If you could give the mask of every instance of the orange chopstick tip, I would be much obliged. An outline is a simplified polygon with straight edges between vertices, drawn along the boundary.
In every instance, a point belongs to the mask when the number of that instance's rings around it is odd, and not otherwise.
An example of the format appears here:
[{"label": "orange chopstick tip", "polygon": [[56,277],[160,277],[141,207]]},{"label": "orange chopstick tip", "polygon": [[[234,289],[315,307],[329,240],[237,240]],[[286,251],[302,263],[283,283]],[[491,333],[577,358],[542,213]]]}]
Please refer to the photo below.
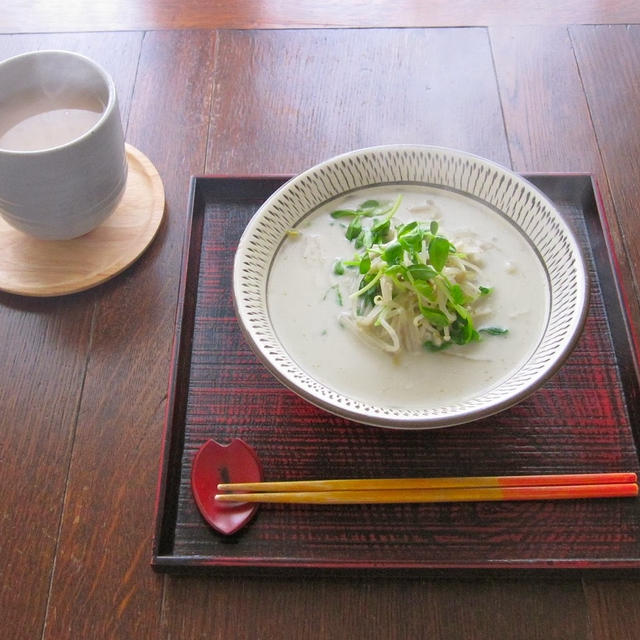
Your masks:
[{"label": "orange chopstick tip", "polygon": [[638,481],[636,472],[612,472],[610,473],[557,474],[551,475],[504,476],[497,478],[499,486],[538,486],[561,485],[571,485],[614,484],[634,483]]}]

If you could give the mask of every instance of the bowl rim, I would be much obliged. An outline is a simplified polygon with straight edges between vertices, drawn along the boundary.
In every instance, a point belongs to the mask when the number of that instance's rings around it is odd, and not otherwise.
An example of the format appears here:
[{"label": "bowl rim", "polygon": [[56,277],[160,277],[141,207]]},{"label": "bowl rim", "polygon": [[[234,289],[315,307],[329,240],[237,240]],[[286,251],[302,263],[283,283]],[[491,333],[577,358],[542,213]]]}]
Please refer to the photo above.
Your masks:
[{"label": "bowl rim", "polygon": [[[279,382],[305,400],[329,413],[361,424],[389,429],[418,431],[450,427],[489,417],[518,404],[556,374],[573,350],[581,334],[587,317],[589,302],[589,277],[583,250],[572,229],[547,195],[521,175],[499,163],[470,152],[443,146],[400,143],[370,146],[352,150],[333,156],[310,167],[286,181],[264,201],[247,224],[241,236],[234,256],[232,297],[237,320],[245,339],[258,359]],[[416,151],[422,153],[433,152],[471,160],[490,167],[522,183],[553,212],[572,250],[575,265],[577,292],[573,321],[560,348],[543,368],[514,393],[485,403],[480,407],[474,407],[441,415],[420,415],[420,410],[401,410],[411,415],[363,414],[361,410],[339,405],[297,384],[279,367],[256,339],[247,319],[246,309],[241,302],[239,293],[240,285],[238,273],[242,263],[242,257],[258,223],[264,214],[282,195],[323,168],[358,156],[395,151]],[[338,396],[347,397],[344,393],[319,382],[289,355],[273,330],[273,339],[280,344],[290,363],[315,382]],[[356,190],[384,186],[384,182],[356,187]],[[322,207],[322,202],[307,211],[306,215]],[[279,243],[269,261],[271,265],[279,249]],[[359,405],[374,406],[366,401],[356,400]],[[265,287],[269,277],[267,272],[264,279]],[[263,303],[266,309],[266,294]],[[553,299],[549,291],[550,304]],[[547,333],[545,327],[542,337]],[[535,355],[535,350],[528,361]]]}]

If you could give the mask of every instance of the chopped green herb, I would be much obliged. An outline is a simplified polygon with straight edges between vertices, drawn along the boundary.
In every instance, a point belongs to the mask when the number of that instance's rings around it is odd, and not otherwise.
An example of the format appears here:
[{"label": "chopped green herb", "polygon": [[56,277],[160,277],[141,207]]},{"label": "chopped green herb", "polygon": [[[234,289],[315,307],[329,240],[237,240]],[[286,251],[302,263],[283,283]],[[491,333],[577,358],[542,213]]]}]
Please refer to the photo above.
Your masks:
[{"label": "chopped green herb", "polygon": [[462,345],[481,340],[481,335],[504,335],[508,330],[490,326],[479,330],[474,327],[472,308],[478,298],[491,294],[492,288],[473,284],[474,272],[464,273],[467,256],[457,251],[453,243],[441,234],[438,222],[433,220],[429,223],[411,221],[405,224],[393,224],[393,217],[401,205],[400,195],[393,203],[367,200],[354,209],[337,209],[330,214],[334,218],[351,218],[344,234],[353,244],[357,252],[351,260],[340,260],[334,263],[334,273],[341,276],[349,269],[356,269],[361,276],[356,291],[350,296],[354,302],[355,319],[343,318],[344,322],[357,323],[360,317],[367,331],[377,331],[383,337],[375,340],[387,351],[398,350],[402,335],[412,331],[424,337],[418,342],[431,351],[440,351],[453,345]]},{"label": "chopped green herb", "polygon": [[431,266],[423,264],[412,264],[407,267],[407,272],[409,276],[413,281],[418,280],[422,280],[426,281],[430,280],[436,276],[437,272]]},{"label": "chopped green herb", "polygon": [[487,328],[482,328],[478,330],[480,333],[484,333],[490,335],[496,336],[500,335],[504,335],[508,333],[508,329],[496,327],[485,327]]},{"label": "chopped green herb", "polygon": [[441,311],[437,309],[433,309],[428,307],[421,307],[420,309],[424,317],[432,324],[437,327],[447,327],[450,323],[449,318]]},{"label": "chopped green herb", "polygon": [[359,270],[362,275],[368,273],[371,267],[371,256],[367,253],[360,259]]},{"label": "chopped green herb", "polygon": [[463,305],[467,302],[467,298],[460,285],[456,284],[451,286],[450,291],[452,302],[456,305]]},{"label": "chopped green herb", "polygon": [[348,227],[345,235],[346,235],[347,239],[352,240],[356,239],[362,231],[362,224],[359,216],[356,216],[351,222]]},{"label": "chopped green herb", "polygon": [[343,300],[341,292],[338,283],[329,288],[323,297],[324,301],[332,290],[335,294],[336,301],[339,306],[343,306]]},{"label": "chopped green herb", "polygon": [[438,352],[443,350],[451,346],[453,342],[447,341],[449,342],[442,342],[436,345],[436,344],[430,341],[425,341],[424,348],[431,352]]},{"label": "chopped green herb", "polygon": [[381,256],[384,261],[389,265],[399,265],[404,256],[404,250],[401,244],[397,242],[393,242],[386,247]]},{"label": "chopped green herb", "polygon": [[449,256],[451,246],[448,240],[441,236],[436,236],[431,239],[428,246],[429,259],[433,268],[438,272],[441,272],[445,265]]},{"label": "chopped green herb", "polygon": [[337,219],[345,217],[352,217],[358,215],[358,212],[354,210],[336,210],[330,213],[332,218]]}]

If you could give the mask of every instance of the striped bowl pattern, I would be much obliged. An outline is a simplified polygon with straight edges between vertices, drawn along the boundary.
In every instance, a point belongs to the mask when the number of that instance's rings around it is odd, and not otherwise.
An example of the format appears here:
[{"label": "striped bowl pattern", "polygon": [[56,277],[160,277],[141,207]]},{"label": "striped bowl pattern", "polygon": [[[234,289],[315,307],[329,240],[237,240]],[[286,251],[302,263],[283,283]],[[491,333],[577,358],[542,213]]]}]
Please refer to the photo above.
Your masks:
[{"label": "striped bowl pattern", "polygon": [[[234,302],[239,323],[251,347],[266,366],[282,383],[315,405],[340,416],[374,426],[409,429],[444,427],[488,416],[514,405],[535,390],[557,370],[571,351],[583,326],[588,302],[587,275],[580,248],[573,234],[553,204],[530,183],[507,169],[477,156],[451,149],[412,145],[394,145],[367,148],[340,155],[306,171],[285,184],[266,201],[251,220],[241,237],[234,263]],[[481,395],[458,403],[418,410],[397,408],[360,402],[316,381],[290,358],[275,334],[270,323],[266,300],[267,282],[271,264],[287,232],[303,218],[332,199],[357,189],[385,184],[429,186],[456,192],[479,202],[510,219],[535,249],[547,274],[550,291],[549,320],[540,343],[528,362],[505,381]]]}]

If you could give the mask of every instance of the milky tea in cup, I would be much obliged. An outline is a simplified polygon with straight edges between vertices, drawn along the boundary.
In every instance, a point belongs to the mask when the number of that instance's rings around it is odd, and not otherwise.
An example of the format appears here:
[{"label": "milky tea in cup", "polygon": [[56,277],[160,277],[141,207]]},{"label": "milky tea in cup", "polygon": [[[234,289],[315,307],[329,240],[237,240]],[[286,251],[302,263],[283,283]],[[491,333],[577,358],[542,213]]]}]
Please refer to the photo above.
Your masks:
[{"label": "milky tea in cup", "polygon": [[49,149],[71,142],[88,131],[99,121],[105,106],[95,97],[83,94],[76,91],[65,92],[61,95],[49,96],[38,90],[30,90],[7,99],[0,110],[0,148],[10,151],[33,151]]},{"label": "milky tea in cup", "polygon": [[124,138],[114,83],[108,74],[93,61],[79,54],[63,51],[41,51],[20,55],[0,63],[0,215],[12,226],[30,235],[45,239],[69,239],[85,234],[103,222],[117,207],[126,186],[127,172]]}]

